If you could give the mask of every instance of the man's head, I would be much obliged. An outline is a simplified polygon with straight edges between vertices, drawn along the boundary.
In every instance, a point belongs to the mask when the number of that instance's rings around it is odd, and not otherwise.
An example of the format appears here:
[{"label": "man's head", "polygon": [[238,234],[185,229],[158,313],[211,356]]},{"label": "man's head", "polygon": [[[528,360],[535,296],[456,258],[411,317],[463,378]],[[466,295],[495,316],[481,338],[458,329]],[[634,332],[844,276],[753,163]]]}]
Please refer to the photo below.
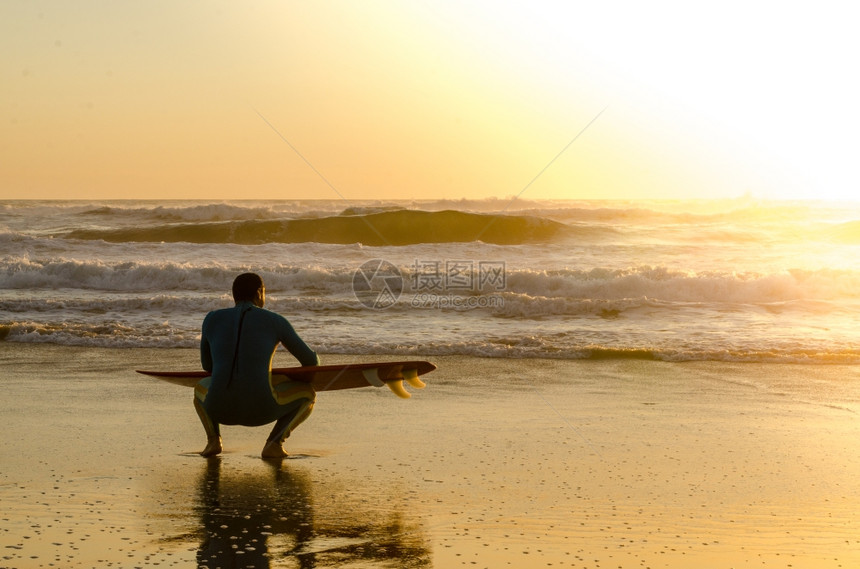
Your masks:
[{"label": "man's head", "polygon": [[261,277],[254,273],[243,273],[236,277],[232,286],[232,292],[234,300],[237,303],[244,301],[252,301],[258,306],[262,307],[265,301],[265,288]]}]

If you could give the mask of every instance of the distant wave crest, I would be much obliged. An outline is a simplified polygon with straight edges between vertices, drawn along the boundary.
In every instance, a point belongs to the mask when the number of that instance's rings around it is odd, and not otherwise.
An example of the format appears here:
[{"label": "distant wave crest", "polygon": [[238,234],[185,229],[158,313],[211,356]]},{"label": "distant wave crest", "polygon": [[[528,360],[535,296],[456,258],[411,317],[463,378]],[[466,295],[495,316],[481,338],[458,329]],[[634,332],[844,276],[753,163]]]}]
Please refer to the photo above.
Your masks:
[{"label": "distant wave crest", "polygon": [[270,208],[263,206],[250,206],[222,203],[207,204],[167,206],[161,205],[148,207],[138,206],[95,205],[78,212],[79,216],[99,218],[135,218],[141,220],[156,220],[172,222],[205,222],[271,218],[279,215]]},{"label": "distant wave crest", "polygon": [[569,230],[565,224],[541,217],[514,215],[492,215],[449,210],[442,211],[395,210],[355,215],[337,215],[317,218],[236,220],[220,222],[182,223],[140,226],[116,229],[79,229],[63,234],[66,238],[86,240],[102,240],[110,242],[166,242],[254,244],[273,243],[298,243],[311,242],[337,244],[359,243],[370,246],[405,245],[424,243],[447,243],[479,241],[507,245],[551,240]]}]

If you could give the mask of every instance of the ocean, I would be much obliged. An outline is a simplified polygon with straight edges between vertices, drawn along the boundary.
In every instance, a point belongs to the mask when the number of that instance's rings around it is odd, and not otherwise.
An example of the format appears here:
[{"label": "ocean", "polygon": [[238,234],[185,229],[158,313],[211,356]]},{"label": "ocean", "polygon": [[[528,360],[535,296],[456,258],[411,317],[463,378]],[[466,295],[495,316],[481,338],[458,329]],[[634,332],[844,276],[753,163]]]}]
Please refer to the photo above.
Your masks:
[{"label": "ocean", "polygon": [[860,204],[772,201],[743,198],[717,201],[560,201],[509,199],[397,201],[0,201],[0,341],[8,343],[46,343],[70,346],[172,348],[198,346],[201,320],[209,310],[231,306],[230,283],[241,271],[259,272],[267,285],[267,307],[288,317],[301,336],[325,358],[325,354],[454,355],[502,358],[615,359],[832,364],[860,364]]}]

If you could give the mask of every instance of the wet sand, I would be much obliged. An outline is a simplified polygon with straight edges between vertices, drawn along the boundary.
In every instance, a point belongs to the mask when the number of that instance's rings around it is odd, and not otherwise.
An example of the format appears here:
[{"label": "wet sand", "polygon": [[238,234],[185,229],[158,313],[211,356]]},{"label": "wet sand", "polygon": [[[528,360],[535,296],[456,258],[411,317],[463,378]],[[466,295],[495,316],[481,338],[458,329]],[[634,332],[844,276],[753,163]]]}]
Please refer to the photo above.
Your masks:
[{"label": "wet sand", "polygon": [[[225,453],[213,460],[196,456],[206,442],[191,404],[191,391],[132,373],[135,368],[196,368],[194,350],[94,349],[0,343],[0,425],[0,568],[57,567],[630,567],[857,567],[860,560],[860,371],[859,367],[623,361],[488,360],[462,357],[433,357],[440,369],[427,376],[428,388],[404,402],[383,388],[321,393],[313,415],[286,444],[290,459],[273,463],[258,459],[268,428],[224,428]],[[375,359],[324,355],[324,363]],[[287,355],[279,353],[275,363],[289,365]]]}]

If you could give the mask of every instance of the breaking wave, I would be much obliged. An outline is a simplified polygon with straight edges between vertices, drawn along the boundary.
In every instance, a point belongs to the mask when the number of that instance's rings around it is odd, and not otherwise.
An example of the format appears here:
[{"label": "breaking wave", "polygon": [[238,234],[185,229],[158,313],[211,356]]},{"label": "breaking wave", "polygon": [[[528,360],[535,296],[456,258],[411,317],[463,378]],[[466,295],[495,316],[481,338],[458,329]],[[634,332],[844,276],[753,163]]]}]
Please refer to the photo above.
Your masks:
[{"label": "breaking wave", "polygon": [[395,210],[353,215],[338,215],[316,218],[236,220],[150,225],[112,229],[77,229],[64,234],[64,238],[113,242],[165,242],[257,244],[270,243],[297,243],[312,242],[334,244],[360,243],[368,246],[405,245],[424,243],[449,243],[478,241],[505,245],[549,241],[570,231],[568,225],[545,218],[515,215],[492,215],[449,210],[439,211]]}]

